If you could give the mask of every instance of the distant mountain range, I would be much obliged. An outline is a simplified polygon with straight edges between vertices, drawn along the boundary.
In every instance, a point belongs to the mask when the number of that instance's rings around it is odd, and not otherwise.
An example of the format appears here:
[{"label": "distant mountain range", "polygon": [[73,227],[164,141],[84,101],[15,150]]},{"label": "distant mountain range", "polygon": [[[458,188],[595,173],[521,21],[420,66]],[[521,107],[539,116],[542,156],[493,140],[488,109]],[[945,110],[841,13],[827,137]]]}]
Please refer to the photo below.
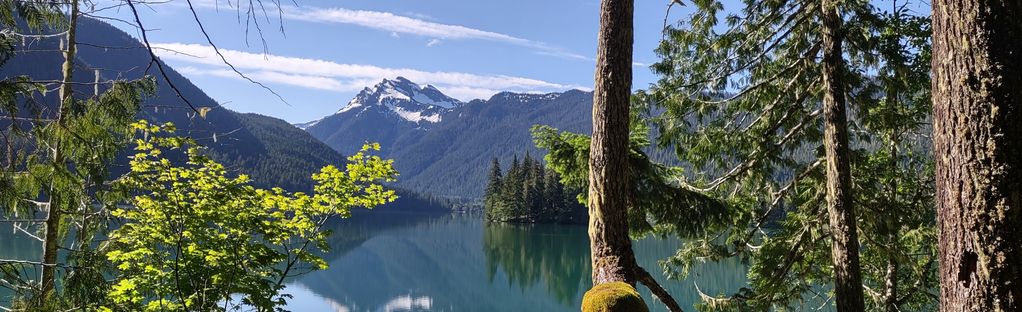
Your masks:
[{"label": "distant mountain range", "polygon": [[516,154],[522,157],[526,152],[537,156],[542,154],[535,148],[529,131],[533,125],[542,124],[576,132],[590,133],[592,93],[575,90],[547,94],[499,93],[486,100],[475,100],[464,103],[447,96],[432,86],[421,86],[402,77],[386,79],[372,87],[367,87],[334,114],[315,121],[296,125],[336,150],[344,152],[356,150],[367,141],[381,143],[385,156],[395,159],[395,165],[401,174],[397,186],[444,197],[465,198],[477,198],[481,196],[490,162],[496,157],[506,164]]},{"label": "distant mountain range", "polygon": [[[211,108],[204,118],[196,116],[162,78],[158,79],[156,94],[144,102],[144,106],[138,117],[157,123],[172,122],[178,127],[177,135],[192,137],[209,149],[210,156],[234,172],[247,174],[254,180],[254,184],[261,187],[277,186],[294,191],[310,191],[312,184],[311,175],[325,165],[332,164],[343,166],[346,158],[307,133],[280,119],[254,114],[242,114],[223,108],[200,89],[170,67],[164,64],[168,78],[194,106]],[[155,66],[149,67],[151,59],[145,47],[130,35],[104,22],[84,17],[79,19],[77,38],[79,42],[74,77],[76,82],[91,83],[99,76],[99,80],[120,79],[137,79],[146,74],[159,77]],[[0,69],[0,77],[27,75],[36,80],[60,80],[63,56],[58,52],[61,44],[57,38],[26,42],[19,53]],[[428,197],[401,191],[402,199],[395,205],[415,209],[439,209],[439,204]],[[46,105],[56,106],[55,92],[51,92],[42,98]],[[75,90],[76,94],[93,94],[91,84]],[[125,156],[115,168],[120,170],[127,161]],[[428,98],[436,95],[427,88],[423,93]],[[425,108],[405,107],[409,109],[429,110]]]},{"label": "distant mountain range", "polygon": [[[200,89],[169,66],[164,65],[170,80],[193,105],[213,108],[204,118],[197,117],[163,79],[158,79],[156,95],[147,100],[139,117],[158,123],[174,122],[180,135],[190,136],[209,148],[211,156],[236,172],[249,174],[258,186],[277,186],[296,191],[308,191],[311,185],[311,174],[326,164],[344,164],[343,155],[357,150],[367,141],[382,143],[384,156],[394,159],[401,176],[395,186],[422,194],[416,199],[429,202],[434,198],[478,199],[481,195],[490,161],[495,157],[507,164],[514,155],[542,155],[534,146],[528,129],[537,124],[549,125],[565,130],[588,133],[591,126],[591,93],[576,90],[545,94],[499,93],[488,99],[463,102],[446,95],[433,86],[417,84],[402,77],[384,80],[374,86],[366,88],[331,115],[308,123],[292,125],[275,118],[253,114],[241,114],[222,107]],[[77,36],[80,42],[74,75],[76,82],[90,83],[96,79],[137,79],[146,74],[159,77],[154,66],[149,68],[150,57],[144,46],[130,35],[104,22],[88,18],[80,18]],[[62,57],[58,51],[61,42],[56,38],[28,42],[23,48],[34,52],[19,53],[0,70],[0,76],[28,75],[38,80],[59,80]],[[77,94],[92,94],[92,87],[84,84]],[[55,106],[55,95],[51,92],[43,100]]]}]

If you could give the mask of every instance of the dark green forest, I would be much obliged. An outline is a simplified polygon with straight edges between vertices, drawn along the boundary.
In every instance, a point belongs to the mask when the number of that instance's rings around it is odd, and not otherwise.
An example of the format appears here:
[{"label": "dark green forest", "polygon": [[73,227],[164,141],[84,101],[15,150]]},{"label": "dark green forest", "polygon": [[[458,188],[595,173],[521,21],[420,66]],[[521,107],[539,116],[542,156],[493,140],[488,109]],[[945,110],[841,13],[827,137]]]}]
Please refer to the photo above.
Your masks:
[{"label": "dark green forest", "polygon": [[580,224],[585,222],[587,215],[586,209],[577,199],[581,190],[577,188],[567,187],[560,182],[560,176],[555,172],[544,167],[541,161],[534,158],[527,152],[523,160],[519,161],[517,155],[513,157],[509,168],[504,172],[498,159],[493,159],[484,196],[485,219],[492,222],[527,223],[547,223]]}]

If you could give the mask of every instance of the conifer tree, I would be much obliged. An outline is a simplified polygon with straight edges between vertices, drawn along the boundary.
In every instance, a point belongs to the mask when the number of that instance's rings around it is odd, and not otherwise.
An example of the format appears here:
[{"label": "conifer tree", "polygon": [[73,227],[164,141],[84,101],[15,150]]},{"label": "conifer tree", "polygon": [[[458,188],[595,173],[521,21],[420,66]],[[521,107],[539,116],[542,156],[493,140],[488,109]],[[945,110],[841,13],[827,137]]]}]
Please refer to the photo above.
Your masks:
[{"label": "conifer tree", "polygon": [[[3,1],[0,16],[4,36],[14,33],[41,33],[56,31],[63,34],[61,78],[58,82],[36,82],[30,77],[5,78],[0,88],[14,87],[14,90],[5,90],[0,107],[0,115],[12,122],[3,133],[7,165],[0,183],[3,214],[26,216],[42,212],[45,216],[40,220],[31,219],[24,222],[41,223],[42,231],[35,234],[42,242],[41,261],[34,263],[41,275],[32,279],[37,285],[15,285],[20,304],[37,309],[65,309],[81,301],[93,306],[97,298],[101,298],[106,284],[102,274],[103,263],[91,244],[93,235],[104,230],[104,211],[97,208],[98,197],[108,191],[109,164],[131,137],[129,127],[145,96],[152,93],[154,82],[148,78],[135,81],[116,80],[96,83],[94,95],[72,94],[76,54],[76,31],[79,12],[78,1],[62,2],[38,1]],[[57,88],[56,98],[46,96],[45,89]],[[25,261],[15,264],[0,259],[0,265],[26,265]],[[5,42],[3,50],[15,50],[14,43]],[[23,114],[22,111],[41,112],[37,114]],[[56,292],[58,284],[62,285],[62,292]],[[63,277],[74,277],[59,281]]]},{"label": "conifer tree", "polygon": [[503,178],[499,161],[496,157],[492,162],[491,169],[489,174],[488,181],[484,194],[484,211],[488,220],[493,220],[497,217],[492,214],[498,210],[496,205],[500,202],[501,190],[502,190],[501,183],[502,178]]},{"label": "conifer tree", "polygon": [[[639,102],[647,113],[664,111],[651,120],[659,129],[658,145],[674,148],[680,159],[695,168],[682,180],[689,188],[729,201],[733,229],[753,229],[748,231],[727,231],[710,235],[667,261],[680,277],[696,260],[748,255],[753,259],[750,287],[731,297],[708,300],[706,306],[718,309],[770,309],[800,303],[806,293],[816,291],[808,280],[824,280],[834,283],[838,311],[859,311],[865,309],[864,288],[859,252],[887,248],[862,244],[878,239],[860,237],[858,220],[864,215],[855,211],[856,200],[875,194],[856,194],[852,181],[888,171],[855,173],[851,170],[866,165],[853,163],[857,154],[880,160],[872,132],[899,131],[887,125],[847,119],[848,111],[866,118],[896,120],[902,116],[891,112],[918,110],[919,105],[902,101],[928,92],[926,87],[905,81],[926,79],[925,75],[902,74],[877,77],[880,67],[903,68],[928,63],[925,19],[892,18],[902,23],[886,25],[889,13],[861,1],[796,1],[779,0],[762,2],[744,1],[739,11],[718,20],[723,7],[720,1],[698,2],[688,22],[668,29],[658,52],[664,60],[652,67],[662,78],[652,89],[639,93]],[[918,52],[919,57],[908,60],[882,51],[881,41],[890,39],[903,45],[886,47]],[[900,121],[917,131],[927,116],[913,113]],[[913,207],[919,216],[925,216],[925,205],[914,204],[900,195],[888,198]],[[882,146],[902,146],[910,137],[887,137]],[[866,105],[885,100],[894,110],[874,111]],[[902,88],[893,98],[883,99],[885,87]],[[914,264],[908,268],[926,276],[926,265]],[[907,220],[892,227],[914,224],[925,228],[925,223]],[[913,175],[905,178],[918,183],[925,175]],[[774,231],[759,231],[771,223],[777,225]],[[894,248],[887,255],[899,254],[907,249]],[[921,274],[904,274],[901,279],[911,279]],[[858,130],[857,135],[849,135],[849,129]],[[817,266],[829,261],[826,270]]]},{"label": "conifer tree", "polygon": [[551,171],[546,171],[544,175],[543,190],[543,195],[545,202],[545,213],[552,222],[561,223],[567,223],[569,219],[566,209],[566,205],[564,197],[564,190],[555,172]]},{"label": "conifer tree", "polygon": [[[585,208],[577,201],[578,189],[567,192],[556,172],[545,168],[541,162],[529,156],[523,163],[509,171],[502,177],[499,161],[494,160],[490,173],[490,182],[484,192],[484,213],[488,221],[495,222],[538,223],[578,223],[585,220]],[[512,183],[516,176],[520,176],[521,183]]]}]

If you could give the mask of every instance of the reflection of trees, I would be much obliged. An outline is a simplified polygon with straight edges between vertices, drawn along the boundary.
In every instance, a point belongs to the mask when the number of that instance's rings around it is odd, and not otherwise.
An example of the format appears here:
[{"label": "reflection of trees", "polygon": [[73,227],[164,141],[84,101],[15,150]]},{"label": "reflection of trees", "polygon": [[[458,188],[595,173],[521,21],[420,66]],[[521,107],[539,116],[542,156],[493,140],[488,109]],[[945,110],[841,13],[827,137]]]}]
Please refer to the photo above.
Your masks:
[{"label": "reflection of trees", "polygon": [[489,278],[492,283],[499,267],[507,276],[510,283],[522,289],[535,286],[541,281],[551,295],[563,304],[574,304],[582,286],[589,278],[589,258],[587,238],[583,227],[498,224],[489,224],[484,227],[483,246]]}]

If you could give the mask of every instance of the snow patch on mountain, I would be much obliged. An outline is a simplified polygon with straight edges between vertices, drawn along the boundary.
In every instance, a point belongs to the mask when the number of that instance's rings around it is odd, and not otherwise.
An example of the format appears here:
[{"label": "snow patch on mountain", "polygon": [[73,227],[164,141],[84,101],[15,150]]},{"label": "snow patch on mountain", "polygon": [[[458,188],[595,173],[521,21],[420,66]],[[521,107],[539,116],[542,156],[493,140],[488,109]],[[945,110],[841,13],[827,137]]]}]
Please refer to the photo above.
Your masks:
[{"label": "snow patch on mountain", "polygon": [[322,119],[318,120],[316,120],[303,123],[298,123],[292,124],[296,127],[302,130],[306,130],[306,129],[315,125],[321,121]]},{"label": "snow patch on mountain", "polygon": [[431,85],[421,86],[403,77],[398,77],[394,79],[385,79],[374,86],[365,88],[335,114],[342,114],[351,111],[361,112],[368,109],[384,109],[405,120],[416,123],[436,123],[440,121],[443,114],[458,106],[463,105],[461,101],[447,96]]}]

